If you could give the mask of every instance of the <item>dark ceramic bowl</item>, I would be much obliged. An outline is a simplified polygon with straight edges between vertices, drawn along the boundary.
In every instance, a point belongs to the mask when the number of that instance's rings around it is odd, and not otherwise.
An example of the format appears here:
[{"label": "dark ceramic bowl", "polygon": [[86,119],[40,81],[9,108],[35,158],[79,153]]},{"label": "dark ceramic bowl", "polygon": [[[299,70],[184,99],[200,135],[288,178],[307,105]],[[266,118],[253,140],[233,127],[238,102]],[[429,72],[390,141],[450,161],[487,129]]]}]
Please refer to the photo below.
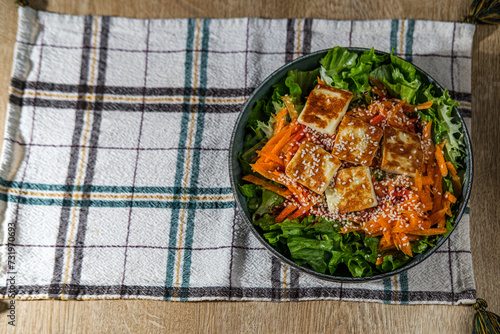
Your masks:
[{"label": "dark ceramic bowl", "polygon": [[[244,220],[252,232],[271,253],[287,264],[301,271],[322,279],[341,282],[362,282],[380,279],[399,274],[421,263],[439,248],[449,237],[453,233],[465,210],[471,191],[473,172],[473,163],[470,138],[464,121],[456,108],[452,111],[462,124],[466,149],[466,172],[462,195],[458,200],[459,205],[452,232],[446,236],[440,238],[436,246],[422,253],[415,255],[409,262],[395,270],[381,274],[361,278],[337,276],[319,273],[309,268],[297,264],[277,251],[266,241],[258,230],[251,222],[251,215],[248,210],[245,198],[236,186],[242,182],[242,171],[238,159],[238,154],[242,149],[244,141],[245,129],[249,115],[256,101],[260,100],[271,87],[286,75],[288,71],[296,69],[303,71],[308,71],[319,67],[321,58],[325,56],[328,50],[321,50],[299,58],[278,69],[264,80],[248,99],[236,122],[230,143],[229,170],[232,189],[238,209]],[[436,91],[442,94],[444,90],[442,86],[426,73],[419,68],[415,67],[423,82],[427,84],[432,83]],[[352,52],[361,53],[368,49],[360,48],[346,48]],[[376,51],[378,55],[386,52]]]}]

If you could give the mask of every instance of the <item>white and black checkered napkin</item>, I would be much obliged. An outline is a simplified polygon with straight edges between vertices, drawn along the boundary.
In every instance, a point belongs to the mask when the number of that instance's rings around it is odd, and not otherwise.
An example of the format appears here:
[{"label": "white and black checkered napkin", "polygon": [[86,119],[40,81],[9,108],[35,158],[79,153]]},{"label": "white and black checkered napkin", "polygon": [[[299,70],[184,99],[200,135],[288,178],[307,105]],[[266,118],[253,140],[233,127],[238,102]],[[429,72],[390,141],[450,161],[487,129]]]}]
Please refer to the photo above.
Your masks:
[{"label": "white and black checkered napkin", "polygon": [[11,290],[18,298],[144,298],[174,300],[283,300],[336,299],[408,304],[429,303],[457,304],[474,302],[475,294],[469,239],[469,214],[465,215],[450,240],[424,263],[397,277],[364,284],[341,284],[322,281],[282,264],[263,248],[238,216],[230,187],[227,166],[229,140],[236,118],[249,94],[272,71],[298,56],[337,45],[368,47],[388,51],[395,46],[396,52],[430,73],[462,103],[461,113],[470,121],[471,46],[474,29],[473,25],[412,20],[336,21],[313,19],[266,20],[262,19],[197,19],[143,20],[107,17],[58,15],[21,8],[0,174],[1,261],[0,292],[5,298]]}]

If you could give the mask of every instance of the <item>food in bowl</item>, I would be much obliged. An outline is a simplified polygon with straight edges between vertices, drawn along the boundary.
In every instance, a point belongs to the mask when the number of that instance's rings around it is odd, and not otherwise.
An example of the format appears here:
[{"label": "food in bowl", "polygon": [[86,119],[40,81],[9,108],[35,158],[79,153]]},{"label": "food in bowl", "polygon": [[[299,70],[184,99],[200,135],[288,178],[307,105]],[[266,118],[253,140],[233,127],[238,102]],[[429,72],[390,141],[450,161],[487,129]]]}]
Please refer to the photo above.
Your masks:
[{"label": "food in bowl", "polygon": [[360,54],[335,46],[322,58],[317,68],[310,71],[291,70],[260,99],[254,104],[248,118],[244,143],[238,157],[243,175],[239,190],[245,196],[252,223],[274,249],[297,264],[319,273],[342,277],[370,277],[393,271],[409,262],[416,255],[436,246],[438,239],[452,231],[464,182],[466,151],[462,124],[452,111],[459,104],[452,100],[448,92],[436,93],[434,86],[421,78],[413,65],[393,55],[376,52],[373,48]]}]

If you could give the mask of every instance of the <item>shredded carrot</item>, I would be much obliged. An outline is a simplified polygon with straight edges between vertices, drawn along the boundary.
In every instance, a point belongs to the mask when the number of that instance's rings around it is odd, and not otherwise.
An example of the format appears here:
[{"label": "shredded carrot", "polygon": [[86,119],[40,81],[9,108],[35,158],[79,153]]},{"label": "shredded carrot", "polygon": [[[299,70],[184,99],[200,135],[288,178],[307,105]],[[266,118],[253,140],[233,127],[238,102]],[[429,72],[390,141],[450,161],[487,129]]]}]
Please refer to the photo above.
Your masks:
[{"label": "shredded carrot", "polygon": [[282,149],[282,153],[286,153],[290,151],[294,151],[294,154],[298,148],[300,143],[302,140],[306,135],[304,129],[300,129],[299,131],[292,136],[284,146]]},{"label": "shredded carrot", "polygon": [[279,153],[287,143],[290,139],[290,135],[289,133],[285,135],[284,135],[271,151],[274,154],[279,154]]},{"label": "shredded carrot", "polygon": [[383,251],[391,249],[396,248],[396,247],[393,241],[392,234],[390,233],[384,233],[378,245],[377,250],[379,252],[383,252]]},{"label": "shredded carrot", "polygon": [[443,150],[444,152],[444,148],[448,141],[446,138],[445,140],[438,144],[438,145],[442,152]]},{"label": "shredded carrot", "polygon": [[288,166],[288,165],[292,159],[293,155],[293,152],[290,150],[286,152],[285,161],[284,160],[285,166],[285,167]]},{"label": "shredded carrot", "polygon": [[282,131],[286,123],[286,116],[288,112],[286,108],[284,108],[277,114],[275,118],[274,133],[275,135]]},{"label": "shredded carrot", "polygon": [[355,224],[351,224],[343,227],[342,228],[339,233],[346,234],[344,233],[349,233],[354,231],[358,231],[362,230],[362,226],[360,225]]},{"label": "shredded carrot", "polygon": [[288,189],[284,189],[274,185],[260,178],[253,175],[247,175],[242,178],[242,179],[249,182],[262,186],[263,188],[271,191],[275,193],[288,199],[292,199],[292,194]]},{"label": "shredded carrot", "polygon": [[286,131],[286,129],[290,126],[286,125],[280,132],[281,133],[274,134],[264,146],[261,150],[261,152],[271,151],[272,149],[281,138]]},{"label": "shredded carrot", "polygon": [[372,118],[369,122],[372,125],[378,125],[382,123],[386,118],[384,115],[380,114]]},{"label": "shredded carrot", "polygon": [[420,237],[415,235],[410,235],[408,234],[407,236],[409,241],[411,241],[409,242],[415,241],[420,239]]},{"label": "shredded carrot", "polygon": [[415,175],[415,183],[416,189],[418,192],[422,191],[422,178],[419,170],[416,170]]},{"label": "shredded carrot", "polygon": [[295,219],[298,218],[302,216],[306,213],[311,209],[313,205],[311,204],[303,206],[296,211],[291,215],[287,218],[291,219]]},{"label": "shredded carrot", "polygon": [[427,229],[418,231],[413,231],[409,232],[409,234],[421,236],[436,235],[442,234],[447,232],[447,229],[445,228],[431,228]]},{"label": "shredded carrot", "polygon": [[[296,123],[291,123],[289,128],[285,128],[281,131],[272,137],[268,142],[261,150],[262,152],[270,151],[275,154],[281,151],[281,150],[285,145],[291,137],[297,131],[301,129],[300,125]],[[272,144],[268,145],[272,140],[273,142]]]},{"label": "shredded carrot", "polygon": [[433,104],[432,100],[425,103],[418,105],[416,107],[418,110],[427,109],[431,108]]},{"label": "shredded carrot", "polygon": [[423,189],[419,195],[420,195],[423,202],[427,202],[432,201],[431,194],[431,190],[430,185],[425,185],[424,184]]},{"label": "shredded carrot", "polygon": [[377,221],[371,220],[367,222],[365,222],[362,226],[362,228],[365,232],[366,233],[371,235],[376,233],[380,232],[382,222],[381,220]]},{"label": "shredded carrot", "polygon": [[431,136],[432,122],[427,122],[423,131],[423,138],[426,139],[426,140],[431,138]]},{"label": "shredded carrot", "polygon": [[299,207],[295,204],[288,204],[290,205],[286,206],[276,218],[275,221],[276,223],[280,223],[284,220],[294,211]]},{"label": "shredded carrot", "polygon": [[387,96],[387,95],[383,90],[373,87],[372,86],[371,90],[373,93],[381,97],[382,98],[388,97]]},{"label": "shredded carrot", "polygon": [[452,216],[451,205],[452,203],[456,203],[457,199],[457,198],[450,193],[448,192],[447,191],[443,197],[442,202],[443,210],[446,210],[446,214],[450,216]]},{"label": "shredded carrot", "polygon": [[299,145],[292,145],[287,151],[286,149],[284,154],[285,156],[285,167],[288,166],[288,165],[294,156],[297,151],[299,147]]},{"label": "shredded carrot", "polygon": [[459,197],[462,191],[462,187],[460,179],[458,176],[455,168],[451,162],[446,162],[446,165],[451,175],[452,179],[453,188],[454,192]]},{"label": "shredded carrot", "polygon": [[274,134],[264,146],[261,150],[263,152],[272,151],[276,144],[285,136],[290,136],[290,134],[293,134],[301,128],[300,124],[296,122],[292,122],[292,123],[285,125],[282,130],[278,133]]},{"label": "shredded carrot", "polygon": [[257,166],[263,170],[269,171],[273,171],[280,170],[280,169],[282,166],[283,165],[270,161],[263,161],[263,159],[261,157],[257,162],[250,166]]},{"label": "shredded carrot", "polygon": [[437,164],[434,168],[429,170],[429,172],[434,179],[434,184],[432,185],[433,203],[433,207],[432,211],[433,213],[438,211],[441,210],[442,206],[442,177],[441,175],[439,166]]},{"label": "shredded carrot", "polygon": [[412,253],[410,243],[406,234],[404,233],[400,233],[399,236],[400,247],[399,247],[403,252],[405,254],[411,257],[412,257]]},{"label": "shredded carrot", "polygon": [[255,152],[267,161],[270,161],[283,165],[283,161],[276,155],[271,152],[256,151],[258,152]]},{"label": "shredded carrot", "polygon": [[418,228],[419,225],[421,225],[423,220],[419,216],[417,212],[415,211],[409,211],[405,210],[401,212],[409,221],[410,223],[410,228]]},{"label": "shredded carrot", "polygon": [[277,169],[273,168],[269,168],[269,166],[273,163],[265,163],[257,161],[257,162],[252,165],[250,165],[253,171],[254,171],[260,174],[268,179],[281,184],[285,185],[284,183],[279,177],[275,176],[274,171]]},{"label": "shredded carrot", "polygon": [[299,115],[298,114],[293,103],[288,95],[286,95],[281,97],[287,109],[289,114],[292,121],[298,118]]},{"label": "shredded carrot", "polygon": [[422,135],[422,142],[426,145],[423,145],[427,148],[424,152],[424,161],[427,163],[431,162],[434,158],[434,146],[432,143],[431,134],[432,136],[432,122],[428,122],[425,126]]},{"label": "shredded carrot", "polygon": [[441,209],[441,210],[436,212],[429,218],[431,222],[432,226],[433,225],[437,224],[438,228],[442,228],[445,226],[446,220],[445,216],[446,208],[445,209]]},{"label": "shredded carrot", "polygon": [[[412,203],[420,201],[420,197],[418,196],[413,196],[409,198],[402,203],[403,208],[406,205],[410,205]],[[378,196],[381,197],[383,196]]]},{"label": "shredded carrot", "polygon": [[389,251],[388,251],[378,258],[375,264],[376,265],[382,264],[385,257],[392,255],[393,255],[397,254],[397,250],[391,250]]},{"label": "shredded carrot", "polygon": [[385,88],[384,84],[380,81],[370,76],[369,75],[369,79],[378,89],[382,90],[386,89]]},{"label": "shredded carrot", "polygon": [[456,203],[457,199],[454,195],[447,191],[444,196],[444,200],[445,199],[451,202],[452,203]]},{"label": "shredded carrot", "polygon": [[432,99],[431,101],[430,101],[417,105],[406,104],[405,107],[410,110],[414,111],[415,109],[419,110],[428,109],[432,107],[433,103]]},{"label": "shredded carrot", "polygon": [[429,176],[423,176],[422,179],[422,185],[432,185],[434,182],[434,180]]},{"label": "shredded carrot", "polygon": [[431,211],[433,209],[434,205],[433,201],[431,200],[432,201],[422,202],[422,208],[424,212]]}]

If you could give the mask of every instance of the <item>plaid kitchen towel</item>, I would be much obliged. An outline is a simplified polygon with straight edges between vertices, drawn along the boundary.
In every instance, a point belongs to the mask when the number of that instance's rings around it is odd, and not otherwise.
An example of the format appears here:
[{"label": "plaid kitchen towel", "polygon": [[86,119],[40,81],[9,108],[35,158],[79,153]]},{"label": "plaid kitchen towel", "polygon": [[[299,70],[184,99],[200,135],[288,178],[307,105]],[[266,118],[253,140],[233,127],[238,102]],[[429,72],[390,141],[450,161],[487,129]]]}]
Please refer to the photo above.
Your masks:
[{"label": "plaid kitchen towel", "polygon": [[55,298],[66,299],[133,298],[176,300],[300,300],[325,299],[410,304],[428,303],[455,304],[475,302],[475,290],[470,249],[468,211],[448,242],[422,264],[396,277],[363,284],[343,284],[324,281],[299,272],[275,259],[249,231],[238,214],[230,187],[227,165],[230,134],[245,101],[255,87],[275,69],[301,55],[338,45],[368,47],[389,51],[394,47],[397,53],[429,72],[462,103],[461,112],[470,122],[471,80],[471,48],[474,25],[412,20],[338,21],[311,19],[268,20],[251,18],[142,20],[111,17],[57,15],[21,7],[0,173],[1,262],[0,293],[4,298],[35,299]]}]

